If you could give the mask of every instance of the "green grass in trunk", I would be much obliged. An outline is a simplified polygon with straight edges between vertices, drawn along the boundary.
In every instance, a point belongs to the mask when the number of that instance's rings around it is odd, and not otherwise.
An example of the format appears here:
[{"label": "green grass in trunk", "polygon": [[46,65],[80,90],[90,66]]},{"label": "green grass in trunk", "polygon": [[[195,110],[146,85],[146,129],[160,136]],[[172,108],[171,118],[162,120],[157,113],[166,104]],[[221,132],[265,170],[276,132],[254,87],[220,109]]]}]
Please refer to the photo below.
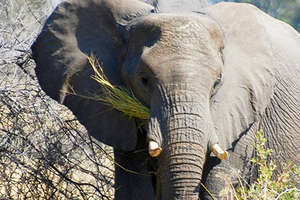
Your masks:
[{"label": "green grass in trunk", "polygon": [[144,105],[134,96],[133,92],[127,90],[127,89],[120,87],[115,86],[111,84],[105,75],[102,68],[97,60],[92,54],[88,59],[95,73],[92,77],[95,81],[96,81],[103,87],[104,91],[104,96],[99,97],[95,97],[95,100],[100,101],[104,104],[110,106],[115,109],[121,112],[130,117],[136,118],[144,120],[149,120],[150,116],[150,109]]}]

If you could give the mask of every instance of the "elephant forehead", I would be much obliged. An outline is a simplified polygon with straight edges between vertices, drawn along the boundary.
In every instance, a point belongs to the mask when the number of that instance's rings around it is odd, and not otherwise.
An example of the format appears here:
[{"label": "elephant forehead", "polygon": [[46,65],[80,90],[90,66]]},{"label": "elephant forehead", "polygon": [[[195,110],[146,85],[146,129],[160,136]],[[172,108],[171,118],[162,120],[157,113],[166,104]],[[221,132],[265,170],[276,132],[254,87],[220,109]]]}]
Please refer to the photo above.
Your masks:
[{"label": "elephant forehead", "polygon": [[[219,50],[221,45],[222,35],[218,25],[214,21],[207,17],[199,14],[174,14],[167,13],[163,14],[155,14],[144,17],[132,26],[130,37],[131,46],[130,48],[133,53],[138,49],[142,49],[141,60],[142,66],[147,66],[156,76],[161,78],[170,77],[177,77],[176,80],[194,76],[196,74],[201,70],[217,71],[220,66],[218,50]],[[190,71],[186,72],[187,68]]]},{"label": "elephant forehead", "polygon": [[144,48],[142,57],[144,62],[155,65],[158,65],[162,63],[167,63],[171,60],[175,61],[183,60],[187,64],[187,60],[194,64],[195,62],[202,63],[208,63],[212,65],[216,63],[210,63],[215,61],[218,56],[218,50],[223,46],[223,40],[222,33],[218,25],[212,20],[206,16],[191,14],[180,15],[170,14],[163,14],[157,15],[148,16],[143,19],[143,26],[151,26],[152,29],[159,28],[160,32],[160,36],[152,46]]},{"label": "elephant forehead", "polygon": [[143,26],[149,26],[157,28],[159,28],[161,32],[161,37],[163,38],[167,36],[168,40],[172,39],[176,41],[181,38],[181,39],[185,38],[185,36],[197,38],[201,36],[201,32],[206,32],[207,34],[207,31],[204,25],[202,24],[206,22],[204,21],[211,20],[206,17],[202,15],[192,14],[193,13],[179,14],[167,13],[165,13],[161,14],[157,14],[149,15],[143,18],[140,22]]},{"label": "elephant forehead", "polygon": [[146,27],[153,27],[150,29],[159,29],[160,35],[152,51],[156,56],[157,54],[164,55],[186,55],[189,53],[193,54],[193,56],[197,55],[197,52],[201,54],[210,54],[212,50],[218,49],[218,46],[222,46],[222,33],[218,25],[211,19],[206,16],[199,14],[188,13],[184,14],[178,14],[167,13],[163,14],[150,15],[145,17],[140,21],[143,30]]}]

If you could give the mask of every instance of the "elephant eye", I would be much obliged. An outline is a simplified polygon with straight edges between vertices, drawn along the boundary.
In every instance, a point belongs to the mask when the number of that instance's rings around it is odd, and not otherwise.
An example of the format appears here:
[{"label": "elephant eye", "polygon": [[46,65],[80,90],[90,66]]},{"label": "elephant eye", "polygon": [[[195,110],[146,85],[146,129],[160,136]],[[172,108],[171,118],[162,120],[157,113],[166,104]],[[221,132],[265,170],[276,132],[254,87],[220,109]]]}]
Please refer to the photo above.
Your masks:
[{"label": "elephant eye", "polygon": [[217,78],[214,84],[214,88],[218,87],[222,81],[222,73],[220,73]]},{"label": "elephant eye", "polygon": [[141,77],[141,82],[143,85],[144,86],[148,86],[148,82],[149,82],[147,78],[145,77]]},{"label": "elephant eye", "polygon": [[217,78],[215,82],[211,91],[211,98],[216,94],[218,90],[222,85],[222,73],[220,73]]},{"label": "elephant eye", "polygon": [[152,93],[153,89],[153,86],[151,78],[150,78],[147,76],[141,76],[139,79],[139,84],[141,88],[142,91],[143,89],[143,92],[150,93]]}]

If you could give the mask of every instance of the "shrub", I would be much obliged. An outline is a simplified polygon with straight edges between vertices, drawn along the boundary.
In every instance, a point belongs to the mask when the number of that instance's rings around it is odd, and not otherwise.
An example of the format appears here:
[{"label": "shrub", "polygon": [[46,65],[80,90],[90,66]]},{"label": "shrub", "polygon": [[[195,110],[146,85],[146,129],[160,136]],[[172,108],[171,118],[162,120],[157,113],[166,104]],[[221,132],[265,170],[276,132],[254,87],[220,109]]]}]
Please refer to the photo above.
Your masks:
[{"label": "shrub", "polygon": [[264,131],[259,131],[256,135],[257,142],[254,145],[256,152],[257,156],[250,161],[258,168],[259,175],[257,179],[254,183],[247,187],[243,186],[235,190],[235,198],[238,200],[277,200],[292,200],[299,199],[300,195],[300,189],[296,187],[296,180],[294,176],[299,176],[300,172],[300,167],[292,164],[292,162],[285,165],[283,165],[283,169],[280,173],[279,167],[273,161],[269,159],[273,151],[265,147],[267,140],[264,135]]}]

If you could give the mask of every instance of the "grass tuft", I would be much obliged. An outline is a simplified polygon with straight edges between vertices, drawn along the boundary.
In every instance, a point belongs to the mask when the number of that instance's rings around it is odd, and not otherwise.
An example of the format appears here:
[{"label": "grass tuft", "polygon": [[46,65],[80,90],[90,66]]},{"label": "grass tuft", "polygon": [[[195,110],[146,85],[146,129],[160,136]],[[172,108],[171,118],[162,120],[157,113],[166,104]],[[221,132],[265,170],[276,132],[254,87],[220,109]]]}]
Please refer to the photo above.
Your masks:
[{"label": "grass tuft", "polygon": [[144,120],[149,120],[150,116],[150,109],[144,105],[136,98],[132,92],[126,89],[121,87],[117,87],[111,84],[108,79],[105,75],[103,70],[97,59],[92,54],[88,59],[95,73],[92,78],[100,84],[104,89],[104,96],[95,96],[95,100],[99,101],[106,105],[110,106],[115,109],[121,112],[130,117],[136,118]]}]

